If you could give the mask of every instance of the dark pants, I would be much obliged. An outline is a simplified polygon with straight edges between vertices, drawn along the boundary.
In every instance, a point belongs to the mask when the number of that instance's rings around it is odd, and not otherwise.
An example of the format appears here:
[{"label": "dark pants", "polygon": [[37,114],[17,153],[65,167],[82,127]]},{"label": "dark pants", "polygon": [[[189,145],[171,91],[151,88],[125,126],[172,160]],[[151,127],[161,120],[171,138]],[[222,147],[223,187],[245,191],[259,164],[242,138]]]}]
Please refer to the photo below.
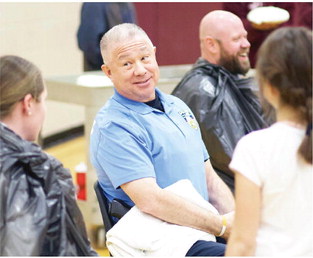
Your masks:
[{"label": "dark pants", "polygon": [[226,244],[217,242],[200,240],[196,242],[195,242],[191,248],[189,250],[186,255],[187,256],[224,256],[225,254]]}]

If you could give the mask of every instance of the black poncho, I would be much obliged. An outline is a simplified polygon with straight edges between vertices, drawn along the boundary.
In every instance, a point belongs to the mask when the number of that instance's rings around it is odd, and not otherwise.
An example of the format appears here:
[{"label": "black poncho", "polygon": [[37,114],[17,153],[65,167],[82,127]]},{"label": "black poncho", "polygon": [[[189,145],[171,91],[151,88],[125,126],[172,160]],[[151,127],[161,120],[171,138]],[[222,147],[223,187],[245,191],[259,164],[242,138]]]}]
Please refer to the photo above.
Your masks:
[{"label": "black poncho", "polygon": [[232,156],[235,147],[239,139],[243,136],[254,130],[258,130],[267,126],[262,114],[262,109],[258,98],[256,94],[258,90],[257,85],[252,78],[248,78],[240,79],[227,71],[222,67],[211,64],[204,59],[200,58],[193,67],[183,78],[173,91],[172,94],[183,100],[192,110],[200,126],[203,140],[209,153],[211,162],[215,170],[231,189],[234,190],[234,177],[228,166]]},{"label": "black poncho", "polygon": [[82,215],[77,205],[75,198],[75,190],[70,173],[57,160],[43,152],[39,146],[22,139],[0,122],[0,244],[0,256],[38,256],[42,255],[49,256],[92,256],[97,255],[92,249],[88,240]]}]

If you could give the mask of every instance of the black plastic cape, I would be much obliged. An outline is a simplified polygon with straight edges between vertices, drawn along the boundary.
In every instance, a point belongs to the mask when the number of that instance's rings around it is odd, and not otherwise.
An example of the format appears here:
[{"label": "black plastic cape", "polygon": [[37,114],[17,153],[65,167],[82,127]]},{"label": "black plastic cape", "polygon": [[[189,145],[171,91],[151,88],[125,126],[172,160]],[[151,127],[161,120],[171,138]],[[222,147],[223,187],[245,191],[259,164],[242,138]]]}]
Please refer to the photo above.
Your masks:
[{"label": "black plastic cape", "polygon": [[256,94],[258,90],[257,85],[252,78],[248,78],[240,79],[230,73],[223,68],[212,64],[201,58],[199,58],[190,71],[186,73],[180,82],[173,91],[172,94],[183,100],[192,110],[200,126],[203,139],[210,156],[210,160],[215,170],[231,189],[234,190],[234,177],[228,166],[232,156],[235,146],[240,138],[250,132],[268,126],[262,114],[262,109],[258,98]]},{"label": "black plastic cape", "polygon": [[0,256],[7,256],[96,256],[97,254],[91,247],[86,232],[84,221],[75,199],[75,190],[70,173],[57,160],[43,152],[39,146],[22,139],[0,122],[0,237]]}]

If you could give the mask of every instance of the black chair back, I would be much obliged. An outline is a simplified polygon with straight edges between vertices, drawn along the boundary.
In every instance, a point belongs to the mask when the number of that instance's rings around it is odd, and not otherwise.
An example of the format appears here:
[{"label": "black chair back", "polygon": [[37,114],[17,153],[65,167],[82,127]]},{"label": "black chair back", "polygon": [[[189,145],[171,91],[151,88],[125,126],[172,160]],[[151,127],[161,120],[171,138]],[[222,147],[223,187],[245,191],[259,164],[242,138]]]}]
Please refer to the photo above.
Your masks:
[{"label": "black chair back", "polygon": [[109,208],[108,201],[104,194],[103,193],[100,185],[98,181],[96,181],[94,185],[94,189],[97,197],[103,221],[105,230],[105,232],[107,232],[113,227],[114,223],[109,213]]}]

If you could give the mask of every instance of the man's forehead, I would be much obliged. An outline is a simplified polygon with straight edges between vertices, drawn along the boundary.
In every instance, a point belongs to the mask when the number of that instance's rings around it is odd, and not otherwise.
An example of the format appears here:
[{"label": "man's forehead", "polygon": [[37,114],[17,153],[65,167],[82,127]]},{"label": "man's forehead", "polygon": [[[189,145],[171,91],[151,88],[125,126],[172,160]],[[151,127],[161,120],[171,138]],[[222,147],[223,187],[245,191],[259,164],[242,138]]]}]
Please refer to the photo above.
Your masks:
[{"label": "man's forehead", "polygon": [[123,44],[121,45],[116,47],[114,52],[118,60],[120,60],[126,58],[130,56],[138,51],[141,52],[145,52],[150,51],[150,47],[152,49],[146,42],[133,42],[135,43]]},{"label": "man's forehead", "polygon": [[246,36],[247,34],[247,32],[244,27],[239,25],[239,24],[232,24],[229,26],[224,28],[217,31],[216,30],[215,36],[220,39],[230,39],[242,36]]}]

